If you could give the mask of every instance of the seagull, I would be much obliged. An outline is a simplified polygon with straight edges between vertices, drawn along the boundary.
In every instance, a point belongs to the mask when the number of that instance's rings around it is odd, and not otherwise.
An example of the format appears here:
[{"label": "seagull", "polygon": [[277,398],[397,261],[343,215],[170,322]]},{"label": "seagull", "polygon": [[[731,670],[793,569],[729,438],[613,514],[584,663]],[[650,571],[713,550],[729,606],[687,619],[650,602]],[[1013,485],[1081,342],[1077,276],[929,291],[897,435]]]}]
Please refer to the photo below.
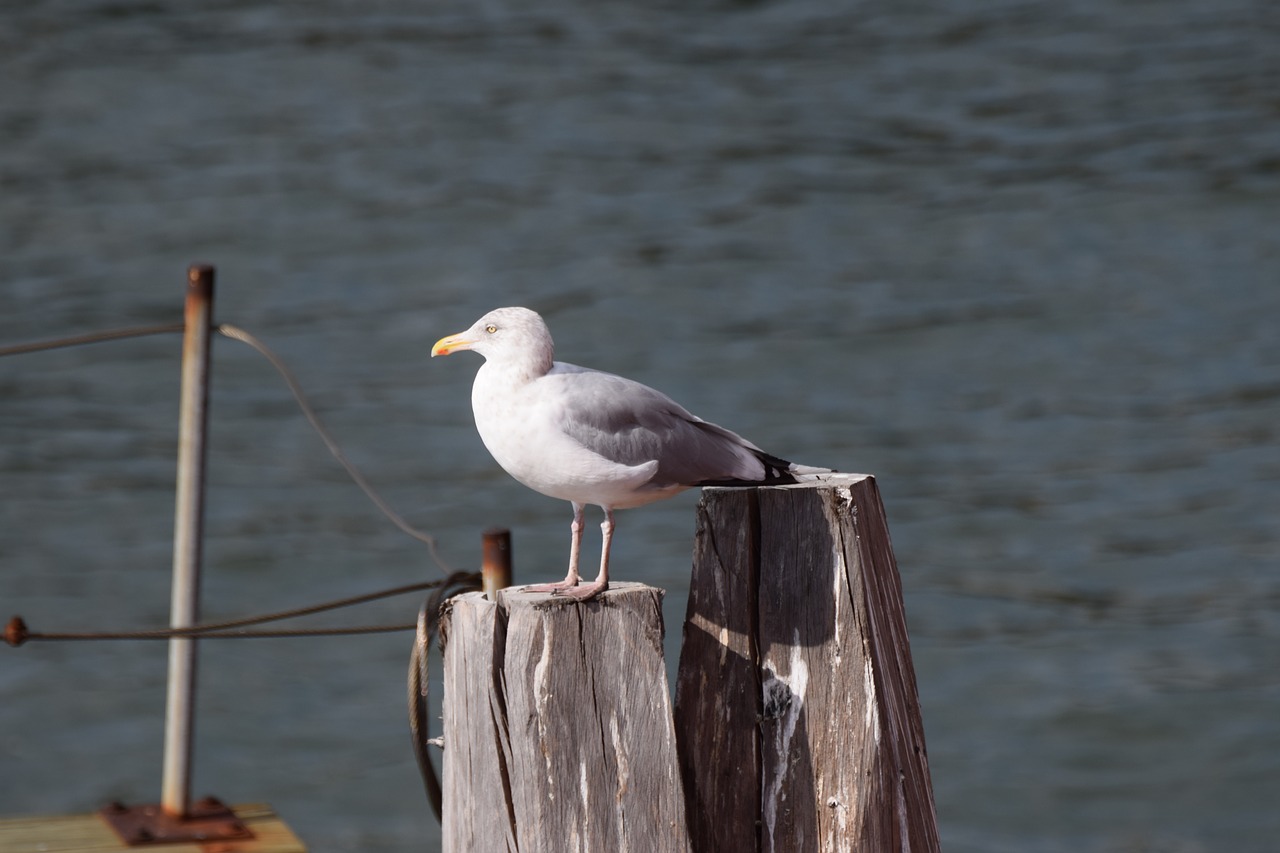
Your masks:
[{"label": "seagull", "polygon": [[[643,506],[696,486],[790,484],[832,473],[831,469],[796,465],[765,452],[733,432],[698,418],[658,390],[616,375],[555,361],[553,339],[543,317],[524,307],[506,307],[488,312],[465,331],[439,339],[432,348],[432,358],[470,349],[485,357],[472,386],[473,416],[482,441],[499,465],[520,483],[544,495],[569,501],[573,508],[568,575],[560,582],[526,587],[526,591],[554,593],[584,602],[608,589],[610,549],[614,527],[614,510]],[[584,509],[589,504],[603,509],[601,562],[594,582],[580,585],[579,565]]]}]

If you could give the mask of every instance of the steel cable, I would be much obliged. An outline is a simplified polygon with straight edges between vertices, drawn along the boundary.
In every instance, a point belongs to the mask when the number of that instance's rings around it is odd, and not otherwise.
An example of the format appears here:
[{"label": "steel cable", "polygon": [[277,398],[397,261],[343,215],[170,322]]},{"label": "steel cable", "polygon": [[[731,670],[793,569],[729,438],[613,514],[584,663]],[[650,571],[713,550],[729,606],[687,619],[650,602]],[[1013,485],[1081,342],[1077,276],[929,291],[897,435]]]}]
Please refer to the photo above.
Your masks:
[{"label": "steel cable", "polygon": [[[219,324],[213,329],[225,337],[247,344],[265,358],[277,371],[289,389],[304,416],[319,436],[331,454],[375,506],[401,531],[426,545],[433,560],[442,571],[447,573],[455,571],[441,557],[435,537],[412,526],[384,500],[349,459],[318,418],[292,372],[279,356],[257,337],[246,330],[230,324]],[[177,324],[131,327],[0,347],[0,357],[151,335],[184,332],[185,324]]]},{"label": "steel cable", "polygon": [[183,323],[124,328],[61,338],[0,347],[0,357],[101,342],[153,335],[184,332],[185,327]]},{"label": "steel cable", "polygon": [[309,403],[296,379],[283,360],[255,336],[243,329],[229,324],[220,324],[215,329],[224,336],[247,344],[268,360],[281,376],[293,395],[301,411],[331,453],[355,483],[384,515],[403,532],[415,539],[426,544],[434,561],[445,572],[453,571],[439,555],[437,541],[434,537],[412,526],[390,507],[346,456],[321,422]]},{"label": "steel cable", "polygon": [[197,637],[203,639],[227,639],[323,636],[378,633],[414,630],[416,623],[266,631],[239,631],[234,629],[310,615],[428,589],[442,590],[452,586],[479,588],[481,574],[470,572],[455,572],[447,578],[410,584],[294,609],[180,628],[174,628],[108,632],[42,632],[30,630],[19,616],[11,619],[5,631],[6,642],[15,647],[31,640],[61,641],[72,640],[166,640],[175,637]]},{"label": "steel cable", "polygon": [[[235,630],[254,625],[316,613],[416,591],[460,585],[478,589],[479,574],[456,571],[444,561],[439,552],[436,538],[412,526],[386,502],[345,454],[316,414],[292,372],[280,357],[256,336],[240,327],[221,323],[213,329],[223,336],[250,346],[273,366],[291,392],[300,410],[335,459],[374,505],[402,532],[426,545],[433,560],[448,576],[442,580],[418,583],[312,606],[258,616],[188,627],[130,631],[75,632],[38,632],[29,630],[20,617],[14,617],[6,627],[5,640],[15,647],[29,640],[152,640],[188,636],[214,639],[349,635],[414,630],[414,623],[327,628],[257,631]],[[145,336],[184,332],[184,323],[129,327],[0,347],[0,357]]]},{"label": "steel cable", "polygon": [[[266,358],[284,380],[305,418],[323,441],[327,449],[370,500],[401,531],[426,545],[435,564],[449,575],[441,580],[417,583],[283,611],[180,628],[111,632],[32,632],[19,616],[12,617],[4,632],[6,643],[16,647],[30,640],[167,640],[176,637],[197,637],[203,639],[231,639],[334,636],[416,630],[408,674],[409,725],[427,797],[438,820],[442,820],[442,792],[439,777],[426,750],[429,742],[428,665],[431,642],[437,635],[441,604],[452,595],[481,588],[481,574],[452,570],[440,556],[436,538],[412,526],[383,499],[348,458],[318,418],[289,367],[257,337],[234,325],[222,324],[213,328],[223,336],[246,344]],[[426,589],[434,590],[421,607],[416,623],[329,628],[270,630],[241,630],[251,626],[314,614]],[[0,347],[0,357],[71,346],[185,331],[184,323],[127,328],[50,340]]]}]

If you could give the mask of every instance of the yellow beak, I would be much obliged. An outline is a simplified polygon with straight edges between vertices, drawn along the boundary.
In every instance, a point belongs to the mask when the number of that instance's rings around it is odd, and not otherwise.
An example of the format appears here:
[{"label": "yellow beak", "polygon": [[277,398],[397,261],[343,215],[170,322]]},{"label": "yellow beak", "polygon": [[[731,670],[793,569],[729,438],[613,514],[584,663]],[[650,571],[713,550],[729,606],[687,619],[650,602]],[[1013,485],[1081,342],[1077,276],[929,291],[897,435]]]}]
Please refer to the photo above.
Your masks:
[{"label": "yellow beak", "polygon": [[466,331],[441,338],[432,347],[431,356],[446,355],[459,351],[471,349],[475,340],[466,337]]}]

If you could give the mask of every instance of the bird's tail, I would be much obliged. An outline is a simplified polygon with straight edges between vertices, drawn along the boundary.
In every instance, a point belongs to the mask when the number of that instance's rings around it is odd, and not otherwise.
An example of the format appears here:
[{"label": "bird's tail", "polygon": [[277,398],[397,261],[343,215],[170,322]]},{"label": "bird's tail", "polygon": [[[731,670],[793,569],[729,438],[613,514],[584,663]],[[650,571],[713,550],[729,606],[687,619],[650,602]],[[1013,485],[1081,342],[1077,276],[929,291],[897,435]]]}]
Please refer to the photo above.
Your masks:
[{"label": "bird's tail", "polygon": [[838,473],[833,469],[795,464],[752,447],[751,452],[762,465],[764,469],[764,477],[755,480],[735,479],[710,480],[698,483],[699,486],[789,485],[800,483],[821,481],[825,476]]},{"label": "bird's tail", "polygon": [[787,472],[794,478],[796,482],[819,482],[831,475],[840,473],[834,469],[796,464],[792,463]]}]

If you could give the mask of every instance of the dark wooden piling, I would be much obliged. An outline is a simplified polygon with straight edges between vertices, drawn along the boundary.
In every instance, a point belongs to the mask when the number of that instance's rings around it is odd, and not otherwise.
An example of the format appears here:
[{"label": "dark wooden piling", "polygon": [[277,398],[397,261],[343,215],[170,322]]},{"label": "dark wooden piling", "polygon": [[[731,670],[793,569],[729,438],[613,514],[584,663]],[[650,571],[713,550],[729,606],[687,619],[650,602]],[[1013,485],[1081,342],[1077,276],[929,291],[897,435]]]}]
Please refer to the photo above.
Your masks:
[{"label": "dark wooden piling", "polygon": [[689,850],[662,644],[661,591],[640,584],[618,583],[592,602],[578,603],[512,588],[498,592],[496,602],[477,592],[452,598],[440,627],[444,653],[444,789],[443,850],[447,853],[482,850],[561,851],[625,851],[659,853]]},{"label": "dark wooden piling", "polygon": [[880,497],[873,477],[849,474],[820,484],[753,489],[707,488],[698,509],[693,575],[675,701],[675,720],[693,851],[929,851],[939,850],[933,798],[899,579]]}]

